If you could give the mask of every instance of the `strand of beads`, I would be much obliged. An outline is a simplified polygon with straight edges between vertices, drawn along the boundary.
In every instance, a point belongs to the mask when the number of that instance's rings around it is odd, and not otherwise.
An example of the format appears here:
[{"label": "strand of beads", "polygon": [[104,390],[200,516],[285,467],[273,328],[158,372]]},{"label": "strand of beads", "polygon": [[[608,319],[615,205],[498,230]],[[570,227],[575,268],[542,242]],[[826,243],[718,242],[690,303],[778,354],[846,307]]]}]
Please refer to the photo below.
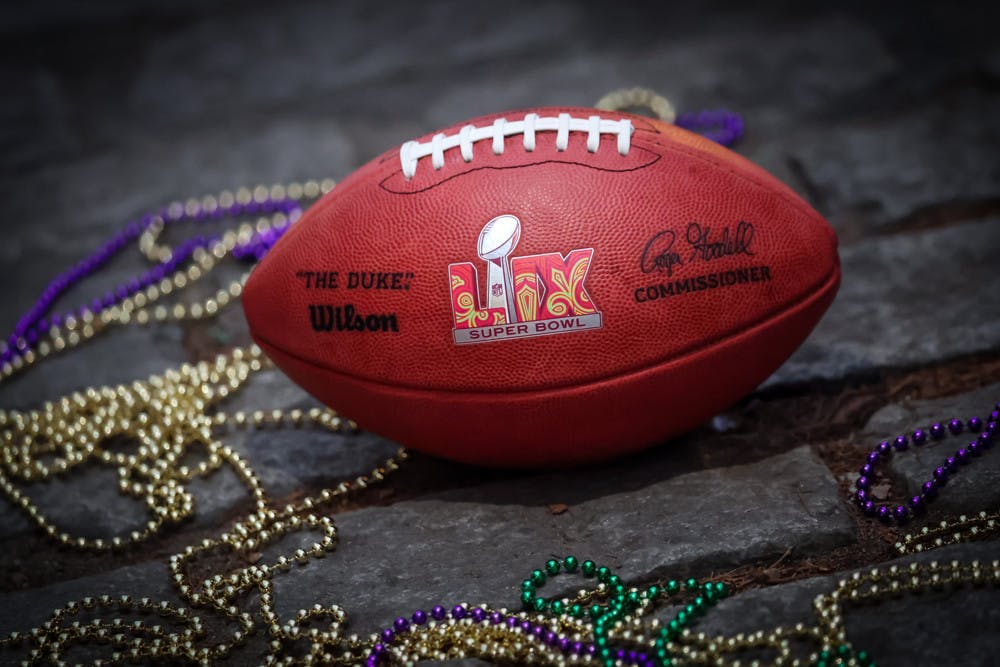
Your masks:
[{"label": "strand of beads", "polygon": [[[593,644],[596,648],[598,660],[606,667],[612,667],[619,661],[644,667],[668,667],[673,664],[671,650],[673,644],[687,627],[729,593],[727,586],[720,582],[701,583],[692,578],[682,582],[672,579],[642,590],[627,587],[622,580],[607,567],[597,566],[591,559],[580,562],[572,555],[561,561],[549,558],[544,568],[535,570],[521,584],[521,602],[526,609],[556,615],[564,614],[577,619],[585,615],[579,600],[589,594],[583,590],[577,600],[560,599],[546,600],[536,594],[548,578],[559,574],[561,570],[571,574],[578,572],[586,578],[597,578],[600,587],[595,592],[611,596],[606,605],[593,604],[586,612],[593,621]],[[685,591],[693,597],[660,632],[649,648],[651,653],[622,648],[612,649],[612,631],[622,620],[634,615],[641,615],[643,610],[658,602],[675,596]]]},{"label": "strand of beads", "polygon": [[[14,332],[8,338],[8,348],[0,356],[0,361],[10,361],[17,355],[36,345],[51,325],[58,325],[69,316],[83,317],[85,312],[98,312],[158,282],[188,261],[196,248],[207,246],[212,239],[204,236],[197,236],[189,239],[175,250],[159,260],[158,265],[93,299],[89,302],[60,315],[44,317],[61,294],[88,277],[127,246],[125,242],[140,238],[140,247],[149,230],[157,225],[161,228],[167,223],[193,220],[202,221],[207,217],[200,205],[189,215],[182,210],[177,212],[173,206],[165,208],[161,213],[143,216],[140,223],[133,222],[94,253],[54,280],[43,292],[41,297],[18,322]],[[270,213],[276,210],[286,214],[298,208],[297,201],[270,203],[263,211]],[[245,207],[239,203],[225,209],[226,214],[242,213]]]},{"label": "strand of beads", "polygon": [[[0,648],[14,649],[26,644],[33,644],[23,664],[36,664],[46,659],[53,664],[66,665],[64,657],[75,645],[99,643],[110,646],[110,663],[133,663],[165,656],[175,659],[182,658],[202,662],[208,659],[211,651],[196,649],[196,642],[205,637],[205,630],[200,617],[192,613],[190,609],[165,602],[156,602],[147,597],[136,599],[129,595],[111,596],[106,594],[68,602],[62,607],[54,610],[50,618],[41,626],[28,633],[13,632],[0,641]],[[103,613],[127,614],[136,613],[161,619],[151,624],[136,621],[129,623],[121,615],[106,621],[99,616]],[[252,620],[241,617],[236,619],[244,629],[252,630]],[[99,615],[88,623],[77,620],[84,613]],[[181,627],[174,631],[160,624],[164,621]]]},{"label": "strand of beads", "polygon": [[[328,180],[239,190],[168,205],[159,213],[143,217],[140,222],[132,223],[95,253],[50,283],[39,300],[19,321],[14,333],[5,341],[0,341],[0,381],[30,366],[40,358],[75,346],[93,337],[111,323],[132,321],[133,311],[139,323],[211,316],[241,293],[244,276],[202,303],[150,309],[145,307],[201,278],[212,270],[219,260],[230,254],[239,259],[259,259],[300,215],[304,204],[334,187],[333,181]],[[157,265],[98,297],[63,314],[44,317],[57,298],[72,286],[81,282],[137,237],[140,250]],[[243,216],[267,212],[255,224],[244,223],[218,237],[195,236],[172,248],[156,244],[156,238],[168,224],[187,221],[202,222],[227,216]]]},{"label": "strand of beads", "polygon": [[124,298],[116,305],[97,311],[85,309],[80,318],[70,315],[56,325],[51,326],[46,337],[38,338],[36,348],[29,347],[0,366],[0,382],[25,370],[49,355],[71,349],[91,339],[114,324],[127,324],[134,322],[141,325],[172,320],[180,321],[214,316],[224,307],[241,295],[248,272],[204,301],[188,304],[176,303],[171,306],[155,305],[158,300],[201,279],[215,267],[220,259],[232,252],[240,236],[252,236],[252,228],[247,226],[238,232],[227,232],[206,248],[197,247],[191,254],[193,262],[185,269],[180,269],[140,292]]},{"label": "strand of beads", "polygon": [[484,604],[474,605],[463,603],[447,608],[438,604],[429,611],[417,610],[410,615],[398,617],[391,626],[372,636],[365,666],[372,667],[390,662],[410,664],[426,659],[439,661],[474,657],[508,663],[562,665],[579,662],[591,663],[596,650],[594,645],[583,641],[591,630],[581,619],[553,618],[527,612],[511,613],[504,608],[494,609]]},{"label": "strand of beads", "polygon": [[899,554],[917,553],[938,547],[997,536],[1000,532],[1000,511],[989,512],[981,510],[978,514],[971,516],[961,515],[953,519],[940,521],[935,527],[925,526],[916,534],[908,533],[895,546]]},{"label": "strand of beads", "polygon": [[[800,622],[789,628],[781,626],[749,633],[740,633],[730,636],[721,635],[710,637],[703,633],[682,632],[679,642],[681,652],[676,664],[717,665],[732,665],[736,667],[741,664],[740,654],[751,651],[760,654],[764,651],[769,651],[774,655],[771,664],[777,666],[798,667],[815,662],[811,659],[796,657],[793,647],[792,641],[813,645],[818,645],[819,629]],[[749,665],[754,666],[768,663],[753,659]]]},{"label": "strand of beads", "polygon": [[811,660],[814,667],[832,667],[836,665],[856,665],[860,667],[871,667],[874,661],[868,652],[855,649],[847,639],[844,618],[844,605],[871,604],[906,593],[917,594],[929,590],[937,590],[948,587],[1000,585],[1000,560],[985,565],[975,560],[968,563],[952,561],[945,567],[934,561],[926,565],[911,562],[907,567],[891,566],[885,569],[874,568],[866,574],[855,573],[849,578],[840,581],[833,592],[818,596],[814,602],[820,632],[822,651]]},{"label": "strand of beads", "polygon": [[[255,511],[217,538],[203,540],[170,557],[170,571],[181,598],[193,608],[204,607],[239,627],[227,641],[201,646],[201,620],[186,608],[142,600],[139,607],[188,624],[181,632],[168,632],[159,624],[134,623],[123,626],[122,618],[98,619],[85,625],[65,623],[80,608],[122,613],[136,608],[131,598],[90,597],[54,612],[48,622],[30,634],[15,633],[0,641],[0,647],[12,648],[29,641],[31,661],[47,658],[57,663],[73,644],[104,640],[113,646],[113,660],[182,659],[201,662],[223,658],[261,626],[267,630],[271,643],[270,664],[291,664],[282,646],[301,637],[309,639],[311,661],[356,664],[363,649],[358,638],[343,638],[340,630],[347,618],[337,605],[301,610],[295,618],[283,623],[275,612],[271,582],[278,574],[322,556],[336,547],[336,530],[331,519],[319,512],[322,506],[385,479],[407,455],[402,450],[367,475],[343,482],[284,508],[273,507],[253,469],[235,451],[218,441],[219,431],[228,427],[301,427],[310,425],[336,432],[355,425],[327,409],[223,413],[211,411],[213,404],[239,390],[267,361],[254,345],[217,358],[214,363],[189,364],[146,381],[73,394],[32,412],[0,411],[3,459],[0,488],[48,534],[69,547],[97,550],[119,549],[150,537],[167,522],[181,521],[193,512],[194,504],[183,483],[226,464],[232,468],[251,496]],[[144,529],[108,539],[89,539],[62,533],[12,481],[47,479],[90,461],[112,466],[119,472],[119,490],[146,501],[152,516]],[[293,532],[316,532],[319,538],[309,548],[300,548],[270,564],[257,564],[195,584],[186,571],[193,559],[214,549],[242,552],[245,558]],[[140,441],[138,453],[128,455],[103,449],[97,443],[119,434]],[[259,591],[259,622],[235,604],[235,598],[254,588]],[[200,444],[207,450],[207,458],[193,468],[182,463],[190,449]],[[318,619],[330,620],[327,630],[303,630],[303,626]]]},{"label": "strand of beads", "polygon": [[[924,512],[928,503],[932,502],[951,476],[958,473],[961,467],[969,464],[991,447],[1000,414],[1000,403],[996,403],[985,426],[979,417],[973,416],[964,423],[958,419],[951,419],[947,424],[939,422],[933,424],[927,430],[919,428],[908,434],[901,434],[893,440],[883,440],[866,456],[866,463],[859,469],[860,475],[855,484],[856,488],[853,498],[866,516],[877,517],[885,521],[894,520],[898,523],[905,523],[913,516]],[[920,493],[911,497],[906,504],[893,505],[876,503],[871,496],[871,486],[878,465],[889,460],[894,452],[905,452],[910,446],[921,447],[931,441],[942,441],[949,433],[953,436],[960,436],[966,428],[976,437],[966,446],[958,449],[953,456],[947,457],[941,466],[935,468],[930,479],[923,483]]]},{"label": "strand of beads", "polygon": [[[244,481],[259,508],[265,496],[253,472],[234,452],[219,441],[214,432],[227,422],[225,414],[207,415],[211,405],[241,388],[267,361],[256,345],[217,358],[214,363],[187,364],[144,382],[79,391],[30,412],[0,410],[0,437],[2,441],[2,460],[0,464],[0,489],[46,533],[64,545],[85,549],[119,548],[147,539],[166,523],[179,523],[194,513],[193,499],[183,486],[196,476],[204,476],[228,461]],[[60,531],[20,489],[18,482],[44,481],[90,463],[108,466],[119,472],[118,490],[147,504],[151,517],[144,528],[108,540],[76,537]],[[101,443],[116,437],[133,439],[140,444],[135,454],[126,454],[105,448]],[[206,450],[206,458],[192,468],[180,461],[199,445]],[[233,417],[238,423],[243,416],[239,413]]]},{"label": "strand of beads", "polygon": [[[613,663],[615,654],[611,647],[608,632],[615,622],[639,608],[640,598],[638,591],[628,591],[622,580],[607,567],[599,566],[592,560],[585,560],[581,563],[573,556],[568,556],[562,561],[549,559],[543,569],[536,569],[521,584],[521,602],[526,609],[557,616],[564,614],[577,619],[585,616],[584,607],[580,602],[563,599],[547,600],[537,594],[538,589],[542,588],[549,577],[557,576],[562,571],[569,574],[579,573],[585,578],[596,578],[600,587],[596,592],[611,594],[611,600],[605,605],[593,604],[586,612],[593,621],[593,645],[598,659],[604,664]],[[648,655],[633,652],[631,664],[646,665],[649,660]],[[652,595],[656,595],[658,588],[652,587]],[[649,596],[649,591],[642,593],[643,597]]]},{"label": "strand of beads", "polygon": [[649,89],[640,87],[611,91],[595,103],[595,108],[611,110],[625,110],[635,107],[648,109],[661,120],[700,134],[710,140],[730,148],[743,137],[745,129],[743,120],[739,113],[726,110],[707,110],[677,114],[669,100]]},{"label": "strand of beads", "polygon": [[[710,582],[700,583],[694,579],[687,579],[684,583],[684,589],[696,597],[681,610],[677,614],[660,632],[656,640],[656,655],[658,660],[657,664],[661,667],[670,667],[673,663],[671,656],[671,645],[679,639],[687,626],[704,614],[719,601],[729,595],[729,588],[723,582]],[[677,581],[672,580],[667,582],[664,590],[669,594],[680,587]]]},{"label": "strand of beads", "polygon": [[676,125],[697,133],[701,134],[708,139],[727,147],[731,147],[743,137],[745,129],[742,117],[737,113],[722,109],[724,110],[706,110],[698,112],[687,112],[679,114],[675,121]]}]

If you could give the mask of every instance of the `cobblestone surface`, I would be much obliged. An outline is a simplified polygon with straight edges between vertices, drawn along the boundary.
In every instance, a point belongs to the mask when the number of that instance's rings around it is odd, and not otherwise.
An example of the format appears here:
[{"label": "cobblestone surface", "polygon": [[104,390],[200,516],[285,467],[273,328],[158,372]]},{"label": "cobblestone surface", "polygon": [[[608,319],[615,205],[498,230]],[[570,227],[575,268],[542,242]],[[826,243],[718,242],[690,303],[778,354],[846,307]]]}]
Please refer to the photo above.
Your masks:
[{"label": "cobblestone surface", "polygon": [[[834,448],[840,436],[793,442],[784,425],[809,418],[809,401],[871,402],[871,387],[889,372],[937,373],[954,360],[981,359],[991,368],[1000,354],[998,135],[1000,52],[983,6],[797,3],[669,7],[651,2],[612,5],[546,0],[486,12],[449,0],[381,8],[358,0],[344,3],[151,3],[31,4],[9,10],[0,31],[0,71],[11,92],[0,105],[0,209],[6,234],[0,249],[0,327],[9,328],[51,279],[129,219],[168,201],[236,186],[345,175],[381,151],[435,127],[494,110],[548,104],[590,104],[613,88],[645,84],[669,96],[680,111],[727,107],[744,114],[749,132],[738,150],[785,180],[831,221],[841,237],[844,284],[831,310],[801,349],[753,396],[707,427],[659,448],[599,467],[540,474],[490,472],[416,455],[384,485],[334,509],[342,540],[337,552],[275,582],[280,614],[319,602],[344,604],[357,631],[370,631],[404,611],[443,600],[515,604],[519,578],[553,554],[601,559],[629,581],[765,566],[787,556],[800,564],[803,580],[747,592],[721,604],[699,629],[729,633],[806,620],[812,597],[836,577],[885,554],[893,529],[862,524],[830,468],[865,449]],[[0,562],[6,570],[0,600],[0,632],[29,629],[67,599],[108,592],[176,601],[163,555],[212,533],[249,509],[248,495],[230,470],[191,482],[197,515],[145,548],[87,560],[49,545],[13,505],[0,503]],[[118,330],[0,386],[0,408],[29,408],[88,385],[130,382],[247,339],[238,308],[203,327],[161,326]],[[849,613],[849,634],[882,664],[988,664],[1000,637],[995,590],[902,599]],[[269,494],[282,502],[365,472],[396,447],[375,435],[301,429],[229,433],[222,437],[255,468]],[[104,537],[146,522],[145,508],[118,495],[113,468],[91,468],[25,490],[62,528]],[[995,375],[931,401],[886,394],[877,411],[857,409],[847,425],[859,447],[937,419],[981,414],[1000,397]],[[928,519],[1000,507],[998,452],[990,451],[950,482]],[[265,371],[224,409],[311,407],[313,401],[275,371]],[[895,457],[888,470],[897,491],[912,491],[939,459],[965,441],[952,439]],[[60,305],[99,294],[145,266],[138,252],[127,253]],[[996,558],[997,540],[943,549],[920,558]],[[802,411],[749,433],[740,424],[764,402],[771,411]],[[258,663],[262,646],[252,644],[236,663]],[[264,554],[295,548],[290,536]]]}]

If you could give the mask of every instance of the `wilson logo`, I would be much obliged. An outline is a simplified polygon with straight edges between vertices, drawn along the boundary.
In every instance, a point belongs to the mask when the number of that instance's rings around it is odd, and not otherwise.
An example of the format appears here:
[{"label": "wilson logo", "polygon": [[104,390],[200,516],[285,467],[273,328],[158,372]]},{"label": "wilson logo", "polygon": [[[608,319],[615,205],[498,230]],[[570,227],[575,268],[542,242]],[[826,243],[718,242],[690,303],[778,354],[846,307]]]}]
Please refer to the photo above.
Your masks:
[{"label": "wilson logo", "polygon": [[396,313],[363,315],[357,312],[353,305],[348,304],[342,307],[329,305],[309,305],[309,312],[311,324],[314,331],[321,332],[398,332],[398,325]]},{"label": "wilson logo", "polygon": [[586,291],[585,282],[594,253],[592,248],[572,250],[564,256],[557,252],[508,258],[520,239],[521,223],[514,215],[501,215],[487,223],[479,236],[478,255],[487,265],[487,300],[485,306],[481,303],[478,272],[473,264],[466,262],[448,265],[454,325],[454,341],[459,344],[476,343],[593,329],[602,327],[602,316]]}]

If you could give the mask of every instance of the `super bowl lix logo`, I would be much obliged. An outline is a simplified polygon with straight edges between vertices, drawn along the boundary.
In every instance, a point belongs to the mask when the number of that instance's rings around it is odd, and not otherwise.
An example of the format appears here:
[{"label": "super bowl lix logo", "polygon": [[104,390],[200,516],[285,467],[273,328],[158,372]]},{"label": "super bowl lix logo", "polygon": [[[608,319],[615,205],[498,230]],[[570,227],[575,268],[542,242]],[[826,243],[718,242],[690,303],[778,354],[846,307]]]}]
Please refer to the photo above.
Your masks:
[{"label": "super bowl lix logo", "polygon": [[575,249],[564,255],[557,252],[509,258],[520,238],[521,222],[514,215],[501,215],[487,222],[478,239],[478,254],[487,266],[486,305],[482,306],[477,268],[469,262],[449,264],[449,274],[454,324],[454,341],[459,344],[476,343],[593,329],[602,327],[602,317],[587,292],[584,284],[594,253],[593,248]]}]

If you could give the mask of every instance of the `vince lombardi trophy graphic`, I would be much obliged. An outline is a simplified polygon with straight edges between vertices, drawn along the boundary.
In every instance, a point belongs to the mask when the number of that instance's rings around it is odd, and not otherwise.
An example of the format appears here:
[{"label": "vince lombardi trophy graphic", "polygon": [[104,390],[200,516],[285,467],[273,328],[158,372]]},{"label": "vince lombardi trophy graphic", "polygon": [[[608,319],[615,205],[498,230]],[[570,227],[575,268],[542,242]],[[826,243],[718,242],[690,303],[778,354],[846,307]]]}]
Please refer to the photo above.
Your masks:
[{"label": "vince lombardi trophy graphic", "polygon": [[487,282],[488,308],[504,308],[507,323],[518,322],[514,299],[514,287],[510,264],[508,257],[519,241],[521,226],[519,219],[512,215],[501,215],[488,222],[484,227],[478,239],[478,256],[487,262],[488,266]]}]

